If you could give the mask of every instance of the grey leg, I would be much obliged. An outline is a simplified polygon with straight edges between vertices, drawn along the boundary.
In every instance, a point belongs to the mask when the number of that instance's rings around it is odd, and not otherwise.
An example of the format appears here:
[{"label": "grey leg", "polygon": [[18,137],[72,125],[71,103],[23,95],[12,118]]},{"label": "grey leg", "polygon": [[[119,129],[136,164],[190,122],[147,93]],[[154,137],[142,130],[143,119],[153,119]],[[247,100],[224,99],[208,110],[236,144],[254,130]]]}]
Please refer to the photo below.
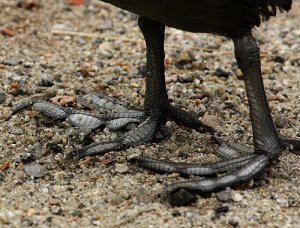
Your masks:
[{"label": "grey leg", "polygon": [[138,124],[137,128],[111,142],[106,142],[96,143],[70,153],[67,157],[75,156],[80,158],[85,156],[98,155],[102,155],[107,152],[114,150],[120,150],[132,146],[148,143],[153,139],[156,130],[164,124],[168,118],[172,119],[177,123],[194,129],[200,132],[207,132],[214,133],[214,129],[199,121],[196,116],[177,108],[173,107],[169,104],[165,85],[164,66],[164,34],[165,26],[158,22],[145,18],[139,17],[139,26],[143,34],[146,43],[147,51],[147,66],[146,91],[143,111],[128,109],[106,97],[98,96],[89,94],[82,97],[86,101],[101,109],[107,109],[114,110],[114,113],[96,114],[62,107],[48,102],[37,100],[27,103],[23,103],[13,111],[13,115],[22,109],[30,106],[53,118],[64,119],[72,125],[77,127],[94,129],[100,126],[105,126],[112,130],[116,130],[123,127],[129,123],[134,123]]},{"label": "grey leg", "polygon": [[[192,180],[175,183],[170,185],[162,192],[161,197],[162,201],[172,205],[184,205],[193,200],[191,193],[209,192],[239,183],[247,181],[254,177],[263,170],[268,164],[279,156],[286,145],[290,144],[299,149],[299,139],[292,139],[279,137],[273,123],[264,89],[261,73],[261,67],[259,51],[256,42],[252,36],[248,36],[234,40],[235,53],[237,61],[243,73],[249,102],[250,114],[254,140],[254,154],[236,158],[234,158],[230,161],[219,162],[210,166],[204,165],[198,165],[192,164],[188,165],[176,164],[164,161],[143,159],[135,158],[141,166],[157,170],[171,171],[188,174],[204,174],[213,172],[218,173],[221,169],[213,169],[220,166],[228,168],[221,171],[228,171],[226,174],[220,177],[197,180]],[[230,157],[235,157],[239,153],[234,153],[231,146],[228,153],[224,155]],[[226,147],[220,150],[226,151]],[[233,170],[230,171],[230,165]]]}]

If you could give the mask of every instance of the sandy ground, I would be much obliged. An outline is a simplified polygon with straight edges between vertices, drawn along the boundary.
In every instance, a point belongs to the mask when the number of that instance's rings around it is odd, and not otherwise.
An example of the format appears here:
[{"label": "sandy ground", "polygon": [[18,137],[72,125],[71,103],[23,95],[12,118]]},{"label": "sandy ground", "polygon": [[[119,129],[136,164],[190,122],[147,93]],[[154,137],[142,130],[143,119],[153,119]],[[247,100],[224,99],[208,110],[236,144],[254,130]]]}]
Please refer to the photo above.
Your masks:
[{"label": "sandy ground", "polygon": [[[74,108],[84,108],[77,101],[84,91],[94,91],[125,100],[136,106],[143,105],[145,65],[145,46],[136,23],[136,16],[97,1],[92,1],[90,6],[66,6],[60,0],[42,1],[40,7],[29,10],[17,7],[15,1],[0,0],[0,107],[0,227],[92,227],[236,227],[296,227],[300,225],[300,157],[286,151],[265,173],[260,180],[255,180],[252,187],[233,189],[229,200],[221,202],[214,193],[206,197],[201,197],[193,204],[187,207],[169,208],[161,204],[157,196],[166,184],[184,179],[176,174],[159,174],[130,165],[126,161],[129,156],[140,154],[178,161],[212,161],[218,159],[213,153],[214,147],[206,136],[187,129],[181,129],[171,121],[157,138],[157,142],[122,151],[109,153],[101,157],[85,158],[67,168],[62,165],[63,154],[91,142],[116,137],[119,133],[100,130],[92,132],[71,128],[65,123],[48,119],[31,110],[25,110],[5,121],[13,108],[23,100],[39,97],[47,100],[53,97],[64,96],[61,101]],[[227,141],[252,145],[252,137],[244,86],[234,58],[232,42],[224,38],[205,34],[193,34],[168,28],[166,32],[166,79],[170,101],[186,109],[198,112],[205,122],[215,127]],[[292,11],[268,22],[254,32],[261,49],[264,80],[271,109],[276,125],[283,135],[300,137],[300,5],[297,1]]]}]

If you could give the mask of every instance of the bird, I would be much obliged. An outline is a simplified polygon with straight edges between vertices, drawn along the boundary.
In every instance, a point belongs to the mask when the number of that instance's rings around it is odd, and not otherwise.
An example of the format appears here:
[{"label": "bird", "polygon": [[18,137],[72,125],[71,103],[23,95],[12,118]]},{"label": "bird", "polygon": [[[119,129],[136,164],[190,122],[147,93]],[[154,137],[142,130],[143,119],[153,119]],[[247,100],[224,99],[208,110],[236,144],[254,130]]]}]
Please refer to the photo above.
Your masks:
[{"label": "bird", "polygon": [[[123,106],[113,99],[100,95],[87,94],[83,98],[94,105],[115,110],[110,114],[97,115],[60,106],[41,100],[34,100],[28,103],[22,103],[11,114],[15,114],[19,111],[30,106],[49,116],[60,119],[66,119],[71,125],[93,129],[105,124],[110,129],[118,129],[131,122],[139,123],[137,127],[118,138],[112,141],[95,143],[78,150],[74,150],[67,155],[68,160],[74,157],[81,158],[87,156],[102,155],[108,151],[125,149],[125,148],[147,143],[153,139],[156,131],[170,119],[181,125],[191,128],[201,133],[208,131],[219,146],[220,156],[225,159],[210,165],[178,163],[141,156],[136,157],[129,160],[140,166],[159,171],[198,175],[210,175],[224,173],[224,175],[200,179],[193,179],[174,183],[167,186],[160,194],[162,201],[172,206],[187,205],[195,200],[194,194],[213,191],[247,181],[259,174],[273,161],[277,159],[285,148],[291,147],[296,151],[300,151],[300,139],[283,136],[278,133],[273,122],[264,88],[261,70],[260,51],[256,41],[252,34],[253,29],[273,17],[280,11],[290,11],[292,4],[292,0],[150,0],[102,0],[105,2],[138,15],[138,25],[143,35],[146,45],[146,90],[143,110],[131,109]],[[164,38],[166,26],[194,33],[209,33],[224,36],[233,41],[236,61],[243,74],[249,105],[254,148],[250,153],[243,153],[237,148],[216,137],[214,129],[201,121],[193,114],[173,106],[169,102],[165,83],[164,50]]]}]

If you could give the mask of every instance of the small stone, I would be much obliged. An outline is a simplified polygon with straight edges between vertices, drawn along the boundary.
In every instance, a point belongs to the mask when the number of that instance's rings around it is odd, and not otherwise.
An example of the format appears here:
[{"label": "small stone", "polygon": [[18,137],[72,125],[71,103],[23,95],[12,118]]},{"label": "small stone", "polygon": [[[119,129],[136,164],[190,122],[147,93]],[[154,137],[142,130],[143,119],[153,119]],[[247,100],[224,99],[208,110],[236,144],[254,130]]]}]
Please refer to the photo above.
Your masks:
[{"label": "small stone", "polygon": [[4,92],[0,92],[0,104],[4,103],[5,101],[5,99],[6,97]]},{"label": "small stone", "polygon": [[202,80],[199,74],[195,72],[191,73],[189,73],[183,76],[178,78],[179,81],[183,83],[190,83],[194,81],[195,79],[199,79],[200,81]]},{"label": "small stone", "polygon": [[5,59],[3,63],[6,65],[14,66],[19,64],[22,63],[22,60],[18,59],[20,58],[14,57],[10,57],[6,59]]},{"label": "small stone", "polygon": [[223,207],[219,207],[215,209],[215,211],[216,215],[218,215],[226,213],[229,211],[229,207],[227,206],[221,206]]},{"label": "small stone", "polygon": [[189,211],[186,213],[186,218],[190,219],[196,216],[195,215],[193,212]]},{"label": "small stone", "polygon": [[16,31],[13,29],[9,27],[5,27],[7,28],[4,28],[0,30],[1,34],[6,35],[4,36],[12,37],[16,35]]},{"label": "small stone", "polygon": [[57,144],[55,145],[59,144],[63,144],[64,140],[65,140],[63,136],[59,135],[54,135],[56,136],[52,136],[54,137],[52,138],[50,143],[48,144]]},{"label": "small stone", "polygon": [[72,216],[78,217],[82,217],[83,215],[83,214],[81,210],[76,209],[72,212]]},{"label": "small stone", "polygon": [[23,163],[28,163],[32,162],[37,159],[43,157],[43,149],[41,144],[40,143],[36,143],[28,148],[27,151],[21,154],[20,153],[19,160]]},{"label": "small stone", "polygon": [[46,147],[48,149],[49,149],[54,153],[62,153],[63,151],[63,149],[57,144],[52,143],[48,143]]},{"label": "small stone", "polygon": [[111,51],[113,50],[112,45],[111,47],[111,43],[107,42],[104,42],[100,44],[98,48],[99,48],[100,52],[100,54],[107,58],[112,58],[112,56],[113,56]]},{"label": "small stone", "polygon": [[217,116],[215,115],[211,115],[207,113],[205,113],[203,117],[201,118],[201,122],[202,121],[208,125],[214,128],[217,128],[218,120],[217,121]]},{"label": "small stone", "polygon": [[29,208],[27,212],[27,216],[31,216],[35,214],[35,212],[36,212],[34,208]]},{"label": "small stone", "polygon": [[273,69],[271,67],[267,66],[263,66],[262,69],[262,73],[267,75],[273,73]]},{"label": "small stone", "polygon": [[121,173],[127,173],[128,171],[128,166],[124,164],[117,163],[115,166],[115,168],[116,172]]},{"label": "small stone", "polygon": [[275,116],[274,120],[274,124],[275,124],[277,128],[282,128],[286,126],[287,126],[288,121],[286,117],[283,115],[279,115]]},{"label": "small stone", "polygon": [[66,96],[57,96],[50,99],[51,102],[55,104],[63,106],[67,105],[70,106],[74,103],[75,103],[76,99],[77,98],[73,96],[69,96],[65,95]]},{"label": "small stone", "polygon": [[48,172],[48,170],[43,166],[39,164],[33,163],[31,164],[25,165],[25,172],[28,176],[35,177],[41,177],[45,176]]},{"label": "small stone", "polygon": [[276,202],[281,205],[284,206],[288,206],[288,200],[284,199],[276,199]]},{"label": "small stone", "polygon": [[58,199],[52,198],[50,200],[49,198],[48,204],[51,205],[60,205],[60,201]]},{"label": "small stone", "polygon": [[285,59],[280,56],[276,56],[273,60],[274,62],[279,63],[284,63],[285,61]]},{"label": "small stone", "polygon": [[110,19],[104,19],[106,20],[102,20],[100,24],[97,26],[96,30],[98,31],[109,30],[113,28],[113,21]]},{"label": "small stone", "polygon": [[174,210],[172,213],[173,218],[174,217],[177,217],[181,215],[181,214],[178,210]]},{"label": "small stone", "polygon": [[217,199],[218,200],[222,202],[227,202],[233,200],[234,191],[232,190],[224,190],[215,194]]},{"label": "small stone", "polygon": [[[185,206],[190,204],[196,201],[197,197],[192,194],[189,192],[183,189],[181,189],[177,191],[173,193],[172,193],[165,199],[163,200],[167,200],[170,205],[175,206]],[[192,217],[192,216],[188,211],[189,215],[186,216],[188,217]]]},{"label": "small stone", "polygon": [[235,202],[239,202],[243,200],[243,196],[240,194],[236,192],[235,193],[232,198]]},{"label": "small stone", "polygon": [[194,57],[191,52],[187,50],[182,50],[184,51],[181,51],[175,61],[176,63],[176,67],[180,69],[184,67],[185,66],[190,66],[191,69],[192,67],[192,63],[194,59]]},{"label": "small stone", "polygon": [[54,30],[67,30],[68,28],[68,26],[64,24],[54,24],[52,28]]},{"label": "small stone", "polygon": [[184,83],[189,83],[193,82],[194,79],[192,74],[188,74],[184,75],[182,78],[181,76],[179,80],[183,82]]},{"label": "small stone", "polygon": [[40,77],[40,85],[46,87],[51,87],[54,83],[53,84],[54,79],[52,75],[46,74],[42,74]]},{"label": "small stone", "polygon": [[26,68],[31,68],[33,65],[33,63],[31,62],[24,62],[23,66]]},{"label": "small stone", "polygon": [[29,10],[33,9],[31,8],[36,8],[40,7],[40,1],[38,0],[19,0],[17,4],[18,7],[23,8]]},{"label": "small stone", "polygon": [[66,131],[67,133],[68,141],[72,143],[73,144],[85,144],[85,145],[90,143],[92,139],[91,140],[92,133],[90,129],[84,129],[74,128],[70,128]]},{"label": "small stone", "polygon": [[238,220],[236,218],[232,218],[229,220],[229,224],[234,227],[237,227],[239,224]]},{"label": "small stone", "polygon": [[5,179],[5,174],[4,173],[0,171],[0,183],[4,181]]},{"label": "small stone", "polygon": [[52,206],[50,210],[52,214],[57,215],[63,215],[63,210],[61,206],[54,205],[53,208]]},{"label": "small stone", "polygon": [[230,75],[230,73],[226,71],[221,68],[217,68],[215,72],[214,71],[214,75],[218,76],[219,77],[223,77],[228,78]]},{"label": "small stone", "polygon": [[273,217],[271,213],[269,212],[266,213],[265,212],[261,219],[262,223],[266,224],[273,220]]}]

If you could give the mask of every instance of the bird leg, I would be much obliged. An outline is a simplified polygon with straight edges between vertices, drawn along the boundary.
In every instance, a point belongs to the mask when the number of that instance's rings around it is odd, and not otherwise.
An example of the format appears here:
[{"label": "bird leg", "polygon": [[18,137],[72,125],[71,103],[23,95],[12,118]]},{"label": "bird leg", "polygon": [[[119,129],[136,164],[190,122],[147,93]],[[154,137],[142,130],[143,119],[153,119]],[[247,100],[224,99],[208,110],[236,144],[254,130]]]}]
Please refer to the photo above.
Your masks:
[{"label": "bird leg", "polygon": [[145,39],[147,50],[147,66],[146,91],[144,105],[144,120],[134,129],[113,141],[96,143],[75,151],[70,154],[72,156],[82,157],[90,155],[101,155],[109,151],[122,149],[147,143],[153,139],[155,132],[160,126],[165,124],[167,118],[173,119],[177,124],[186,126],[201,132],[208,132],[213,133],[214,129],[204,124],[191,114],[180,109],[174,107],[169,104],[165,84],[164,69],[164,34],[165,26],[158,22],[141,17],[139,18],[139,23],[138,23]]},{"label": "bird leg", "polygon": [[194,200],[191,193],[197,193],[210,192],[222,188],[234,185],[238,183],[245,182],[256,176],[269,164],[279,156],[284,148],[291,145],[296,151],[300,151],[300,140],[295,138],[291,138],[279,136],[274,126],[264,88],[261,73],[261,67],[259,49],[254,38],[250,35],[239,39],[234,39],[235,55],[238,63],[243,73],[249,103],[254,142],[254,153],[237,157],[241,151],[232,146],[224,144],[221,140],[218,141],[220,145],[218,150],[221,157],[229,158],[229,160],[220,161],[210,165],[204,164],[186,164],[170,162],[163,160],[152,159],[145,157],[138,157],[131,159],[140,166],[160,171],[171,172],[177,172],[183,174],[204,175],[221,173],[225,172],[224,175],[213,178],[190,180],[174,183],[167,186],[161,194],[161,200],[173,206],[178,206],[185,205]]},{"label": "bird leg", "polygon": [[[176,172],[187,175],[208,175],[225,173],[221,176],[198,180],[190,180],[169,185],[161,194],[161,200],[172,205],[185,205],[194,200],[193,193],[208,192],[250,180],[263,170],[266,166],[279,157],[284,148],[288,147],[300,154],[300,140],[296,138],[290,138],[279,135],[274,126],[264,89],[261,73],[261,67],[259,49],[253,37],[249,36],[234,39],[235,55],[238,63],[243,73],[249,104],[254,143],[254,149],[251,154],[246,147],[238,147],[231,144],[227,144],[213,136],[219,145],[217,152],[224,159],[213,164],[185,164],[159,160],[146,157],[137,157],[130,160],[143,167],[166,172]],[[98,114],[66,108],[44,101],[37,100],[27,103],[23,103],[14,110],[13,114],[27,107],[31,106],[49,116],[59,119],[65,119],[74,126],[93,129],[103,125],[113,130],[119,129],[130,123],[138,123],[137,127],[118,138],[112,141],[95,143],[81,149],[73,151],[67,155],[67,159],[96,155],[100,155],[113,150],[118,150],[150,142],[153,138],[156,130],[165,123],[168,118],[174,120],[177,124],[189,127],[199,132],[207,132],[214,133],[214,129],[199,121],[196,116],[173,106],[169,104],[165,85],[164,70],[164,34],[165,26],[158,22],[141,17],[139,17],[139,26],[144,36],[147,49],[147,66],[146,91],[143,111],[127,108],[110,98],[88,94],[84,98],[98,108],[112,110],[112,113]]]},{"label": "bird leg", "polygon": [[14,110],[12,115],[23,109],[30,106],[39,111],[51,117],[59,119],[64,119],[73,126],[84,128],[94,129],[100,126],[105,126],[112,130],[116,130],[121,128],[132,122],[139,124],[136,128],[128,132],[124,135],[112,141],[95,143],[69,153],[67,157],[69,159],[73,157],[81,158],[86,156],[97,155],[102,155],[107,152],[114,150],[118,150],[147,143],[152,140],[157,129],[164,125],[168,118],[173,120],[178,124],[194,129],[199,132],[203,133],[207,132],[214,133],[214,129],[198,120],[197,115],[193,114],[172,106],[169,103],[165,85],[164,48],[164,38],[165,26],[158,22],[146,18],[140,17],[138,24],[143,34],[146,43],[147,53],[147,62],[146,91],[143,111],[133,109],[129,109],[115,101],[109,99],[111,98],[96,95],[88,94],[83,97],[86,103],[91,103],[98,108],[111,110],[115,111],[111,113],[99,114],[91,113],[84,111],[79,111],[39,100],[34,100],[27,103],[23,103]]},{"label": "bird leg", "polygon": [[171,106],[168,101],[167,91],[165,86],[164,67],[164,34],[165,26],[158,22],[141,17],[139,19],[139,26],[145,38],[147,50],[147,66],[146,87],[146,91],[144,105],[144,119],[134,130],[130,131],[116,140],[109,142],[104,142],[92,144],[79,150],[74,151],[69,155],[80,157],[91,155],[100,155],[109,151],[122,149],[128,147],[144,144],[150,142],[153,138],[157,129],[166,122],[167,118],[173,119],[177,123],[194,129],[200,132],[215,132],[212,128],[206,125],[189,113]]}]

